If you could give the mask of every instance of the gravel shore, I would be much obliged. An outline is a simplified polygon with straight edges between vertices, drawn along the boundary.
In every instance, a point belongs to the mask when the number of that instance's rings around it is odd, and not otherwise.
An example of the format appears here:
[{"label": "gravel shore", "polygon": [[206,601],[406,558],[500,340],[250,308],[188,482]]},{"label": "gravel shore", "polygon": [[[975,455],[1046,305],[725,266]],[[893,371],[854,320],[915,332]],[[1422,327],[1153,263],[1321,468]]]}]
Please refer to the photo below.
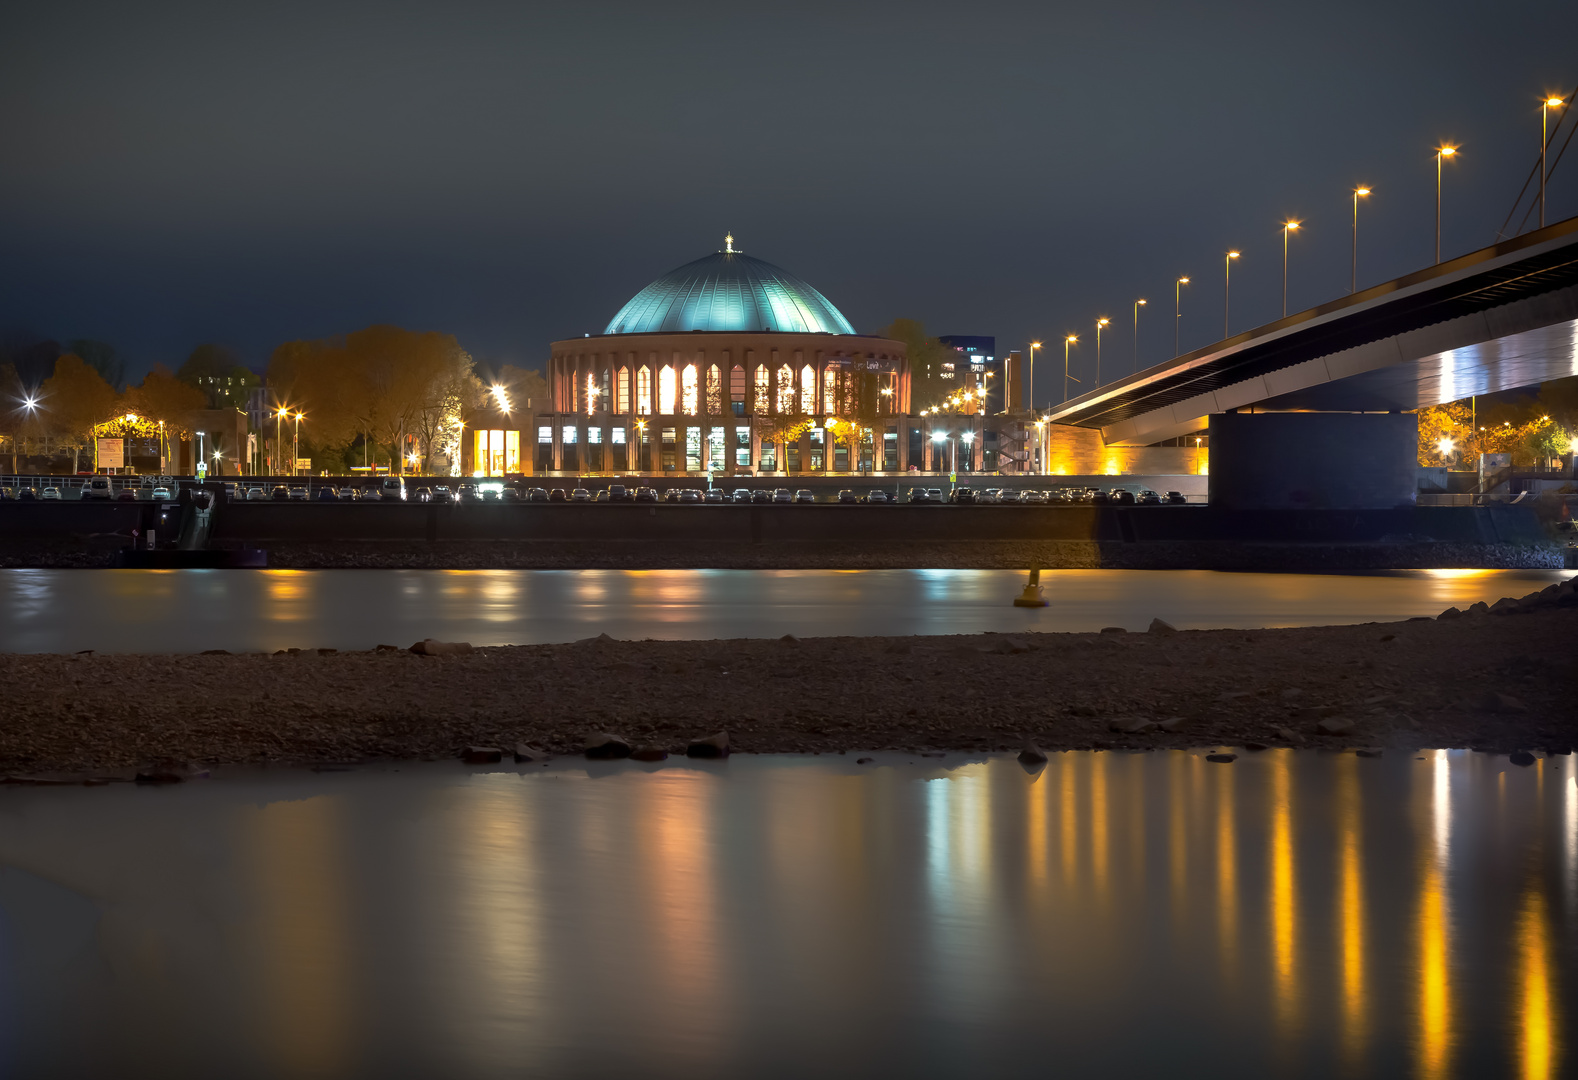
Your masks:
[{"label": "gravel shore", "polygon": [[105,774],[127,779],[136,768],[244,763],[318,764],[456,756],[470,746],[533,746],[550,754],[581,753],[590,734],[613,731],[636,747],[681,754],[690,740],[726,729],[737,752],[995,751],[1020,749],[1028,738],[1046,750],[1266,745],[1363,748],[1467,747],[1499,751],[1567,752],[1578,740],[1577,589],[1571,580],[1528,598],[1432,620],[1302,629],[1141,632],[666,642],[593,639],[572,644],[473,649],[457,655],[424,656],[396,646],[360,654],[305,649],[271,655],[11,655],[0,657],[0,774],[12,778]]}]

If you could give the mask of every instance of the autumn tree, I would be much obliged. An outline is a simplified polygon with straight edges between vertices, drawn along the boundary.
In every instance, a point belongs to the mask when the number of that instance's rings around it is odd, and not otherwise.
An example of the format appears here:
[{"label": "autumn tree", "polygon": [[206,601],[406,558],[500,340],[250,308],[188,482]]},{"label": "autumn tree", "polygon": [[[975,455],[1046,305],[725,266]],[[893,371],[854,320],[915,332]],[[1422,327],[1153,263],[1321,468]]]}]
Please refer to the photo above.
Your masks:
[{"label": "autumn tree", "polygon": [[904,343],[910,369],[911,412],[917,413],[941,403],[963,384],[953,367],[961,359],[958,351],[934,337],[927,335],[921,321],[899,318],[881,332],[881,336]]},{"label": "autumn tree", "polygon": [[165,430],[175,436],[189,435],[195,427],[194,414],[209,407],[209,399],[200,389],[182,380],[163,365],[156,364],[139,385],[128,388],[123,398],[125,410],[164,424]]},{"label": "autumn tree", "polygon": [[80,471],[80,454],[92,435],[93,427],[115,415],[118,402],[115,390],[100,374],[80,357],[67,353],[56,361],[53,374],[41,385],[38,399],[47,425],[63,438],[71,441],[73,449],[73,472]]}]

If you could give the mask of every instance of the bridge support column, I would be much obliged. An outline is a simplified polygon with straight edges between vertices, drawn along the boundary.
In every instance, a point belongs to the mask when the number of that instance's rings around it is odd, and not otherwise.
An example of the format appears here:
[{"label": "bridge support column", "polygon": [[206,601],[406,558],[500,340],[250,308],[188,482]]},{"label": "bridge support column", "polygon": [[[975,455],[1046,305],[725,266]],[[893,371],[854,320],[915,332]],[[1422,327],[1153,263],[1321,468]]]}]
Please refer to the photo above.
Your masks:
[{"label": "bridge support column", "polygon": [[1210,415],[1209,501],[1212,505],[1239,508],[1389,508],[1414,504],[1417,487],[1418,417],[1401,413],[1228,413]]}]

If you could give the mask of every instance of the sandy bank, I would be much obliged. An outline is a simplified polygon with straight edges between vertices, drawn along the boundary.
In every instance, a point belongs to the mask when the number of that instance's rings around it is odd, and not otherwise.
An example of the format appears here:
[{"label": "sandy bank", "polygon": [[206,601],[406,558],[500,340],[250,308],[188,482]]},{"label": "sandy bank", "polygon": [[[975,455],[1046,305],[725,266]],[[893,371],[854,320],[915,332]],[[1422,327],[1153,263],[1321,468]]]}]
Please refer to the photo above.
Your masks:
[{"label": "sandy bank", "polygon": [[423,657],[402,648],[363,653],[169,656],[131,655],[12,655],[0,657],[0,775],[118,771],[152,763],[314,763],[452,756],[468,745],[534,745],[554,754],[579,753],[587,733],[607,730],[678,753],[692,737],[726,728],[739,752],[1016,750],[1028,736],[1046,749],[1171,747],[1228,744],[1567,751],[1578,739],[1578,591],[1572,580],[1497,611],[1389,624],[1297,629],[669,642],[596,639],[573,644],[488,648],[457,656]]}]

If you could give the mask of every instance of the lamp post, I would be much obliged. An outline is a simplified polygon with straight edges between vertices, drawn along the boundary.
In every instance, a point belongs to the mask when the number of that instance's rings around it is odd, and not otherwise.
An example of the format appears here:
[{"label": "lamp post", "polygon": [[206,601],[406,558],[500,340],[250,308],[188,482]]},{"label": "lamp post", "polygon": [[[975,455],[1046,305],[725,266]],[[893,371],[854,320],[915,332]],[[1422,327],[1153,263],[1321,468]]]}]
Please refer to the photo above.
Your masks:
[{"label": "lamp post", "polygon": [[1100,377],[1101,349],[1101,333],[1103,328],[1109,324],[1110,320],[1103,316],[1096,321],[1096,366],[1093,387],[1101,386]]},{"label": "lamp post", "polygon": [[1232,260],[1241,256],[1239,251],[1229,251],[1225,254],[1224,263],[1224,325],[1223,338],[1226,339],[1229,333],[1230,270]]},{"label": "lamp post", "polygon": [[1045,430],[1046,422],[1045,418],[1040,418],[1035,421],[1035,426],[1037,434],[1036,443],[1036,458],[1034,471],[1041,474],[1045,473],[1044,458]]},{"label": "lamp post", "polygon": [[973,445],[975,435],[973,431],[965,431],[960,437],[965,447],[967,458],[971,463],[972,467],[971,471],[974,472]]},{"label": "lamp post", "polygon": [[1021,406],[1034,412],[1033,389],[1033,367],[1035,350],[1043,346],[1040,341],[1030,342],[1029,349],[1028,383],[1030,391],[1027,395],[1027,400],[1021,402]]},{"label": "lamp post", "polygon": [[1282,311],[1282,317],[1286,318],[1287,312],[1288,280],[1288,265],[1289,235],[1300,227],[1301,223],[1290,219],[1284,223],[1283,229],[1284,237],[1284,253]]},{"label": "lamp post", "polygon": [[1370,195],[1372,189],[1362,186],[1353,189],[1352,260],[1352,267],[1350,293],[1356,292],[1357,274],[1357,208],[1359,198]]},{"label": "lamp post", "polygon": [[301,412],[298,408],[295,415],[296,427],[290,434],[290,475],[294,476],[299,475],[296,471],[296,463],[300,456],[300,451],[297,446],[301,436]]},{"label": "lamp post", "polygon": [[1142,298],[1136,300],[1134,304],[1134,371],[1138,372],[1138,316],[1139,308],[1146,305],[1147,301]]},{"label": "lamp post", "polygon": [[1436,196],[1435,232],[1435,263],[1439,264],[1441,260],[1442,181],[1442,159],[1455,156],[1458,150],[1455,146],[1441,145],[1436,152],[1437,175]]},{"label": "lamp post", "polygon": [[[1065,339],[1065,376],[1063,400],[1065,403],[1068,399],[1068,383],[1071,377],[1069,371],[1069,352],[1071,345],[1075,344],[1079,341],[1076,335],[1068,335]],[[1078,384],[1078,378],[1072,380]]]},{"label": "lamp post", "polygon": [[274,444],[271,465],[276,476],[283,476],[282,461],[282,421],[288,412],[288,408],[281,407],[276,410],[276,439]]},{"label": "lamp post", "polygon": [[1181,287],[1191,281],[1185,276],[1177,279],[1175,283],[1175,343],[1174,356],[1179,355],[1179,331],[1181,324]]},{"label": "lamp post", "polygon": [[1547,178],[1546,153],[1549,140],[1548,127],[1548,113],[1550,109],[1562,107],[1565,103],[1563,99],[1549,95],[1542,103],[1542,140],[1540,160],[1540,191],[1539,195],[1540,211],[1539,216],[1540,228],[1546,225],[1546,182]]}]

